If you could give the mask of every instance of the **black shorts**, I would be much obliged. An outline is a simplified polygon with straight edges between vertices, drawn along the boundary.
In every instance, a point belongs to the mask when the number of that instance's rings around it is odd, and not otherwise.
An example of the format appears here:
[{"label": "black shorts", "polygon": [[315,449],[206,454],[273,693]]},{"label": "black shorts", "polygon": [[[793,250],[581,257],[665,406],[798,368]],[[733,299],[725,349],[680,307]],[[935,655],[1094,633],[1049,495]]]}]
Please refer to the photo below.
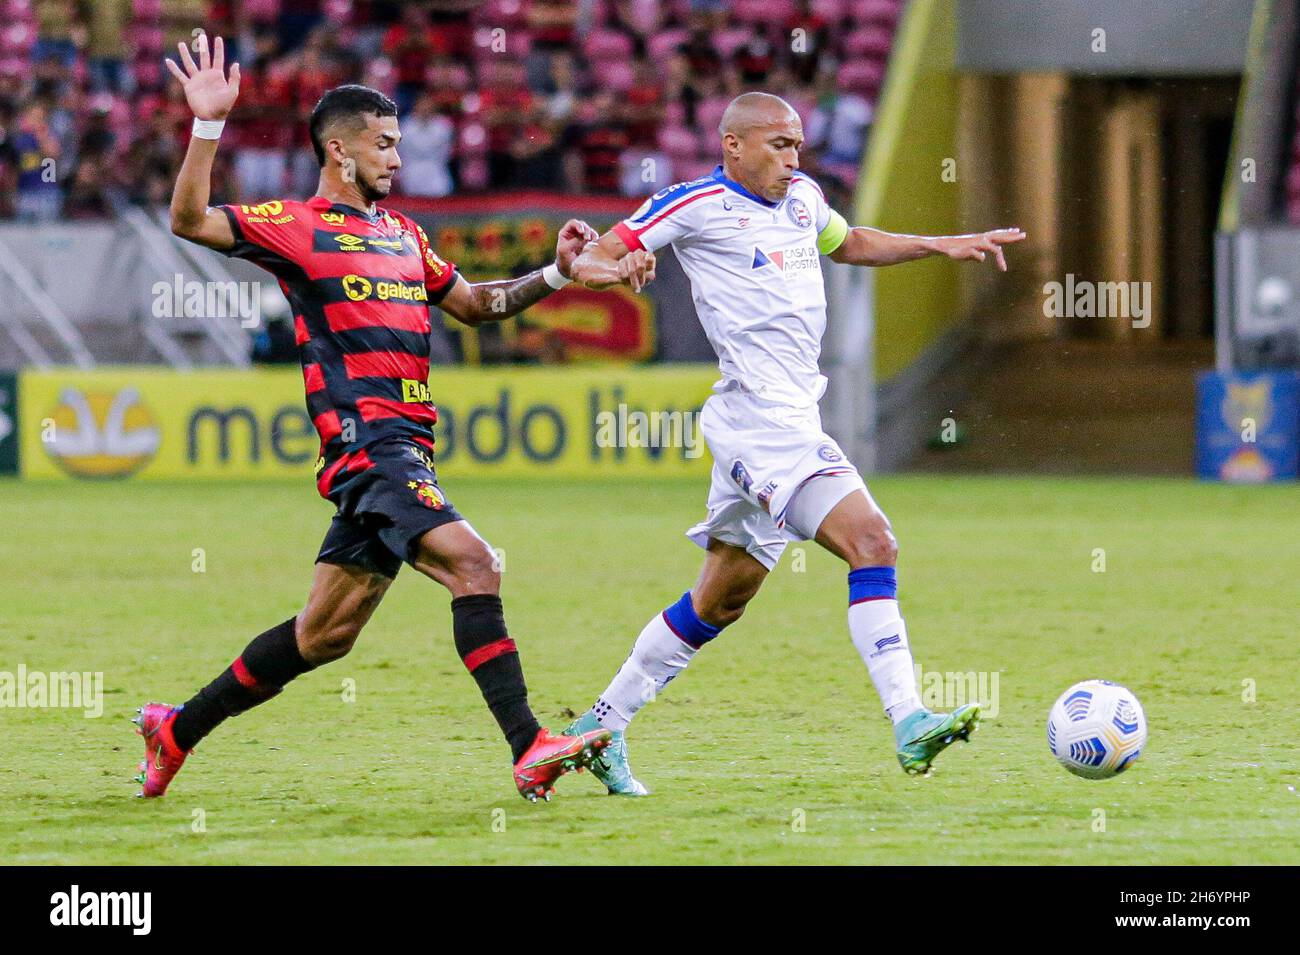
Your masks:
[{"label": "black shorts", "polygon": [[430,529],[463,519],[440,489],[430,452],[414,441],[389,438],[367,448],[373,467],[347,480],[343,487],[329,498],[339,507],[318,553],[317,562],[360,567],[392,578],[411,557],[411,545]]}]

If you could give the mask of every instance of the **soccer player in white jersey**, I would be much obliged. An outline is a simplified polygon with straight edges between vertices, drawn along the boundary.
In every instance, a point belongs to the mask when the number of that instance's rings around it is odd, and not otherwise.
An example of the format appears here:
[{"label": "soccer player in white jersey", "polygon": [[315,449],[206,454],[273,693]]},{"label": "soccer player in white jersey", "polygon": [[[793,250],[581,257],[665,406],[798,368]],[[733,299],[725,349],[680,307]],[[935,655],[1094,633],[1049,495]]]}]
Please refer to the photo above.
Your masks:
[{"label": "soccer player in white jersey", "polygon": [[849,633],[894,724],[898,761],[908,773],[926,773],[934,757],[955,739],[966,739],[978,724],[980,704],[967,704],[948,714],[925,710],[916,691],[911,650],[897,600],[896,539],[857,471],[821,425],[818,404],[827,384],[817,365],[826,321],[826,304],[819,255],[853,265],[885,266],[935,255],[982,261],[989,255],[1005,271],[1003,245],[1026,237],[1018,228],[959,236],[921,237],[850,226],[828,206],[816,182],[798,171],[803,132],[796,111],[775,95],[748,92],[729,104],[720,126],[724,159],[713,175],[665,189],[583,251],[571,270],[577,281],[603,288],[595,276],[629,254],[638,259],[670,243],[689,278],[697,314],[718,357],[722,377],[704,407],[699,421],[714,460],[707,518],[686,533],[706,551],[702,573],[690,592],[646,623],[624,664],[593,707],[566,730],[572,734],[607,727],[614,740],[592,768],[613,794],[645,795],[628,764],[625,729],[638,710],[683,670],[702,647],[739,618],[790,540],[813,540],[848,563]]}]

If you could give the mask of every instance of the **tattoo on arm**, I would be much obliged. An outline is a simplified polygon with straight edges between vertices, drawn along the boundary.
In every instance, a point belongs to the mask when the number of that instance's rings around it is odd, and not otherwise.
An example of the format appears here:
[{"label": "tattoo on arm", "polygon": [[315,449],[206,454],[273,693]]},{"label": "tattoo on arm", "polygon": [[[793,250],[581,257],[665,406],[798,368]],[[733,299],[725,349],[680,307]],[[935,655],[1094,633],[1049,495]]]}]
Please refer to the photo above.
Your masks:
[{"label": "tattoo on arm", "polygon": [[471,291],[473,295],[474,315],[478,322],[498,321],[514,316],[554,291],[539,270],[514,279],[471,284]]}]

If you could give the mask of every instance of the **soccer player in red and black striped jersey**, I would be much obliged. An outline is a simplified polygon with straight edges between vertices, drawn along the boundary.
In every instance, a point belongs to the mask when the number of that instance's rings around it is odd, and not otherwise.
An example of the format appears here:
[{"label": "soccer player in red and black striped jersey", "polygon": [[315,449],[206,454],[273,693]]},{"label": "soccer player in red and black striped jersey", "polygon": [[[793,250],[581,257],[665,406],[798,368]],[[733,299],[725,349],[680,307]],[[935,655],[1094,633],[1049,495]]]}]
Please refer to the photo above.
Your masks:
[{"label": "soccer player in red and black striped jersey", "polygon": [[[225,72],[222,40],[196,40],[197,65],[184,43],[179,48],[183,68],[168,60],[197,119],[170,206],[174,233],[191,241],[256,263],[276,276],[293,309],[309,412],[322,439],[316,486],[338,509],[321,547],[307,604],[300,613],[256,637],[223,673],[180,707],[147,703],[136,718],[146,744],[141,796],[161,796],[195,744],[224,720],[276,696],[291,679],[348,653],[404,561],[451,591],[454,642],[511,747],[517,788],[526,798],[549,797],[555,780],[566,771],[587,765],[611,737],[607,730],[576,737],[550,735],[531,713],[517,648],[506,630],[493,551],[447,500],[435,474],[433,425],[438,417],[428,388],[431,304],[469,325],[508,318],[565,284],[570,264],[596,234],[587,224],[571,219],[558,234],[556,263],[530,275],[498,282],[470,283],[434,252],[422,228],[404,215],[375,206],[389,191],[399,163],[397,107],[383,93],[361,86],[341,86],[326,93],[312,112],[309,131],[321,171],[318,193],[307,201],[273,200],[250,206],[208,207],[211,171],[221,128],[238,95],[238,63]],[[654,276],[654,257],[648,253],[599,278],[639,289]]]}]

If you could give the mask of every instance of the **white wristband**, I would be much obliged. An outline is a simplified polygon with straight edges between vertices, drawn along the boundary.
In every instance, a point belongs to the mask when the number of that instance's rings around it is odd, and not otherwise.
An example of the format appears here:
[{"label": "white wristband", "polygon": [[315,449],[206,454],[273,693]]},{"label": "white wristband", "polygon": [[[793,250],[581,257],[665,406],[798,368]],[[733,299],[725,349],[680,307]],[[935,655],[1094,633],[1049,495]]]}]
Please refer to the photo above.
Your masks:
[{"label": "white wristband", "polygon": [[554,262],[545,266],[542,271],[543,278],[552,289],[558,290],[563,288],[574,280],[564,277],[560,272],[557,265]]},{"label": "white wristband", "polygon": [[193,122],[192,137],[210,140],[219,140],[225,124],[225,120],[204,120],[196,117]]}]

